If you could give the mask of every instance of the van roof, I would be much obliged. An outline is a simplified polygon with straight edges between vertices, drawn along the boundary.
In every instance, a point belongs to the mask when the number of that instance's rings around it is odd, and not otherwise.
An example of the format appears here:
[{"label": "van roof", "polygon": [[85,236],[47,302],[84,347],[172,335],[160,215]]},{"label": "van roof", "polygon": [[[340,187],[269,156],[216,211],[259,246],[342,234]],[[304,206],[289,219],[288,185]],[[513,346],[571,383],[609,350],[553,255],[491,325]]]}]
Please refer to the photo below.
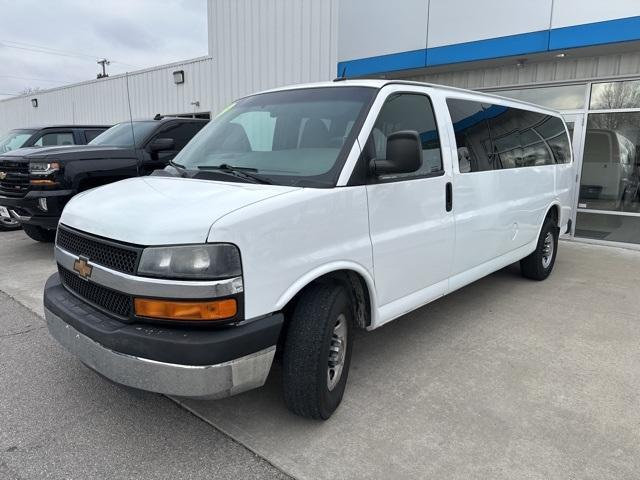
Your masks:
[{"label": "van roof", "polygon": [[482,92],[443,85],[423,82],[389,79],[343,79],[339,78],[332,81],[292,85],[266,90],[260,93],[308,88],[331,87],[357,86],[381,89],[388,85],[399,84],[425,87],[452,92],[470,95],[480,96],[489,99],[495,99],[515,105],[521,105],[524,107],[531,107],[560,116],[559,112],[553,109],[529,102],[502,96],[491,93]]}]

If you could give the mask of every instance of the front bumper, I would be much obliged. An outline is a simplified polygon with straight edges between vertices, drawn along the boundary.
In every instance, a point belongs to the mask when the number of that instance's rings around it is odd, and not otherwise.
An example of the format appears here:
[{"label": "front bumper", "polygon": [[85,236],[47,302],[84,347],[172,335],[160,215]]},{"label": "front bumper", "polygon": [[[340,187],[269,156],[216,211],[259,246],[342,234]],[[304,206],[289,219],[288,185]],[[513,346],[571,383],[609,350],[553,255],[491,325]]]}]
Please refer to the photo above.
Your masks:
[{"label": "front bumper", "polygon": [[[54,229],[58,226],[59,219],[66,203],[71,199],[74,194],[73,190],[31,190],[23,197],[12,197],[0,196],[0,205],[7,207],[11,215],[22,224],[38,226],[48,229]],[[47,204],[47,211],[41,210],[38,204],[39,198],[46,198]]]},{"label": "front bumper", "polygon": [[191,328],[187,329],[124,323],[111,318],[72,295],[60,283],[56,273],[47,282],[44,295],[45,315],[50,334],[63,346],[93,370],[118,383],[136,388],[174,396],[209,399],[226,397],[262,386],[266,380],[275,354],[277,340],[283,321],[282,314],[277,314],[239,326],[220,327],[215,329]]}]

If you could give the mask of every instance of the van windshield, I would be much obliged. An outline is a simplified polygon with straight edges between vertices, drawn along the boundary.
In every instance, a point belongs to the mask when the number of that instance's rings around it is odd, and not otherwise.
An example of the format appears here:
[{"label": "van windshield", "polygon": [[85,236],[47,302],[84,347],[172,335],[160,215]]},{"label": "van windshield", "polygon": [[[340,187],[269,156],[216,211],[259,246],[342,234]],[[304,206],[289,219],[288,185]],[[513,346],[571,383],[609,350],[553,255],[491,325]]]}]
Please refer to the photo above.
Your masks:
[{"label": "van windshield", "polygon": [[207,125],[182,151],[174,160],[175,165],[191,170],[213,170],[232,168],[253,173],[273,184],[318,187],[330,187],[334,186],[362,121],[378,89],[367,87],[344,87],[340,86],[289,90],[254,95],[240,100],[230,106]]}]

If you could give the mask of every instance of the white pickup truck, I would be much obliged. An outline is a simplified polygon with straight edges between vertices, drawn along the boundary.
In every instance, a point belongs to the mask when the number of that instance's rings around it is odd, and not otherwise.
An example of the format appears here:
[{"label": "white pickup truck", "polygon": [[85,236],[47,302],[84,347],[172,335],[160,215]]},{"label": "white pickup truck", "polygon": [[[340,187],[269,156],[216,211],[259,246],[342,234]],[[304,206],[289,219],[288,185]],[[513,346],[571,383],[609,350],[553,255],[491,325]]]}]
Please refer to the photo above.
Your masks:
[{"label": "white pickup truck", "polygon": [[290,87],[245,97],[234,103],[204,128],[160,175],[123,181],[79,194],[65,207],[57,234],[55,253],[59,271],[45,284],[44,303],[49,332],[86,365],[114,381],[134,387],[182,397],[219,398],[263,385],[277,352],[281,362],[285,403],[293,412],[306,417],[327,419],[339,405],[345,390],[356,328],[371,330],[518,260],[526,277],[542,281],[553,269],[559,234],[569,228],[575,172],[566,125],[556,112],[513,100],[434,85],[382,80],[354,80]]}]

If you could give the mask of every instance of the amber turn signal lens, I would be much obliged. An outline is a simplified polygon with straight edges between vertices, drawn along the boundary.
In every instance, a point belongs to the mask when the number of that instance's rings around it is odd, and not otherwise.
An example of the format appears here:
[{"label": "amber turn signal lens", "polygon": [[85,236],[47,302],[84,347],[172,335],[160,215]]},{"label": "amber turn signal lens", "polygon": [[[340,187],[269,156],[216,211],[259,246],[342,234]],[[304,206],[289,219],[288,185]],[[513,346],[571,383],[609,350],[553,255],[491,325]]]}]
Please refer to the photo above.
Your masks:
[{"label": "amber turn signal lens", "polygon": [[230,299],[196,302],[159,300],[153,299],[135,298],[134,303],[136,316],[162,319],[195,321],[206,320],[218,320],[231,318],[237,314],[237,303],[235,299]]},{"label": "amber turn signal lens", "polygon": [[31,179],[30,182],[31,185],[57,185],[57,182],[53,180],[43,179]]}]

